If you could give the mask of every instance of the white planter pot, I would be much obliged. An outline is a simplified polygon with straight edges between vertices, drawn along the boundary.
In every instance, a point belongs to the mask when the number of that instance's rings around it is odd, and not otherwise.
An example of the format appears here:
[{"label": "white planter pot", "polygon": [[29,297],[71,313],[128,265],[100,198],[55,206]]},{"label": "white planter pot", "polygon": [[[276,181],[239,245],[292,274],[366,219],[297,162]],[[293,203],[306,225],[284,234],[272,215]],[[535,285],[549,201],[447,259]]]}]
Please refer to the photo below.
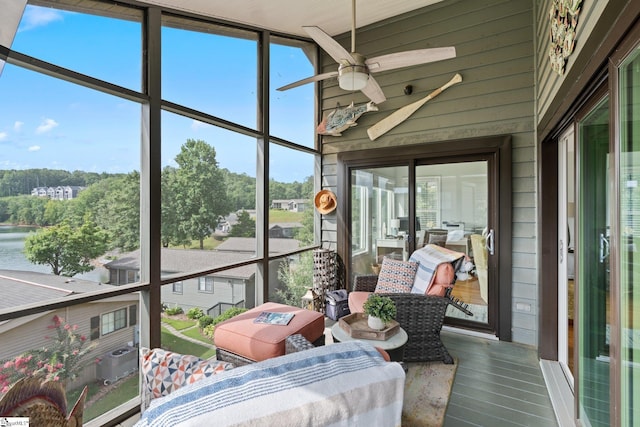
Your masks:
[{"label": "white planter pot", "polygon": [[385,327],[385,323],[380,318],[369,315],[368,318],[368,325],[371,329],[378,330],[383,330]]}]

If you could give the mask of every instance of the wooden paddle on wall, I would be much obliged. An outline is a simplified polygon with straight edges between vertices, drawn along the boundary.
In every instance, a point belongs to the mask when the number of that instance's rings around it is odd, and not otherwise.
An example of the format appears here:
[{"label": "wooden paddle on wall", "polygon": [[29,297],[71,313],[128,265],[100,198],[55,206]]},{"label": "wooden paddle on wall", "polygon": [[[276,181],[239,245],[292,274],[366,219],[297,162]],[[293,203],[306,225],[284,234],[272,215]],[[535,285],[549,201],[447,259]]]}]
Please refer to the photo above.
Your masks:
[{"label": "wooden paddle on wall", "polygon": [[404,121],[428,101],[434,98],[447,88],[462,81],[462,77],[460,74],[456,74],[450,81],[441,87],[435,90],[427,96],[413,103],[407,105],[397,110],[390,115],[369,128],[367,132],[371,140],[373,141]]}]

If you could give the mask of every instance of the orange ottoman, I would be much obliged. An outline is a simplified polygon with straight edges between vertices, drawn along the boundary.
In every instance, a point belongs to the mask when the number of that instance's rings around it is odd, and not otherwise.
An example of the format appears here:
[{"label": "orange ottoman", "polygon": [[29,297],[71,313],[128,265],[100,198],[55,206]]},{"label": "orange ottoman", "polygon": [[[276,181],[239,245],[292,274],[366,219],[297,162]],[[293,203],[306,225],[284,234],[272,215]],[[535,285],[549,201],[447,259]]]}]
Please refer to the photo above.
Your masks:
[{"label": "orange ottoman", "polygon": [[[288,336],[295,334],[301,334],[310,342],[319,345],[324,345],[324,315],[321,313],[278,303],[268,302],[218,324],[215,328],[214,337],[217,359],[227,361],[239,365],[260,361],[285,354],[285,341]],[[295,314],[288,325],[281,325],[253,323],[257,316],[264,311],[280,313],[291,313]]]}]

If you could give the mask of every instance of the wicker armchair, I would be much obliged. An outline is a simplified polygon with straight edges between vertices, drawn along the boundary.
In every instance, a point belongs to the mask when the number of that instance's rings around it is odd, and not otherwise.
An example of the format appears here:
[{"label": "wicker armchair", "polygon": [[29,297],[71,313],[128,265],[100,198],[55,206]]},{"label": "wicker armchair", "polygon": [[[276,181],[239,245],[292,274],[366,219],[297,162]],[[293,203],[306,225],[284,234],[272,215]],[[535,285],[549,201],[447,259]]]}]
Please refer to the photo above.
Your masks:
[{"label": "wicker armchair", "polygon": [[[397,309],[397,320],[408,335],[408,340],[404,350],[404,362],[442,361],[447,364],[452,364],[453,360],[441,340],[440,335],[447,307],[451,304],[464,311],[468,312],[465,307],[452,300],[449,296],[441,297],[407,293],[391,293],[385,295],[389,297],[395,302]],[[377,283],[378,275],[357,275],[354,282],[354,291],[374,292]]]}]

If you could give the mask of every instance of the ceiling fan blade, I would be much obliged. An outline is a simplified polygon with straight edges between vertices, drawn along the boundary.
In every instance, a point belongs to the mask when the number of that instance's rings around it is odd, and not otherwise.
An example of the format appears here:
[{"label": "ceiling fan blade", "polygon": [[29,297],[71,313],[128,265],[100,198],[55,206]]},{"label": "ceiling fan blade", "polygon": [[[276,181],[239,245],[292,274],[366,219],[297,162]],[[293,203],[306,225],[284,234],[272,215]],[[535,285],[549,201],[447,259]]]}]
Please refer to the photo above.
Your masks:
[{"label": "ceiling fan blade", "polygon": [[370,72],[378,72],[428,63],[456,57],[456,52],[455,47],[444,47],[440,48],[434,48],[413,50],[383,55],[367,59],[365,62]]},{"label": "ceiling fan blade", "polygon": [[304,26],[302,27],[312,39],[338,63],[343,64],[346,60],[350,65],[355,63],[352,57],[347,50],[330,36],[317,26]]},{"label": "ceiling fan blade", "polygon": [[324,80],[332,77],[336,77],[338,75],[338,71],[333,71],[335,72],[330,72],[317,75],[303,79],[281,87],[276,89],[279,91],[284,91],[296,87],[313,82]]},{"label": "ceiling fan blade", "polygon": [[380,104],[386,100],[386,98],[381,88],[374,78],[370,75],[366,85],[361,91],[372,101],[376,104]]}]

